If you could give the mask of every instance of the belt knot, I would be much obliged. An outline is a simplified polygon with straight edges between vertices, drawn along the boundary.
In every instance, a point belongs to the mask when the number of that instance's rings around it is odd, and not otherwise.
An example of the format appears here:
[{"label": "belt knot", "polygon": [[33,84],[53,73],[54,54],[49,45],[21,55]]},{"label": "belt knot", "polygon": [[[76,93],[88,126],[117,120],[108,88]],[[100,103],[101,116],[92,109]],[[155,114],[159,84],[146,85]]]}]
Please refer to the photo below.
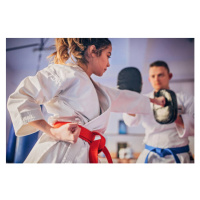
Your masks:
[{"label": "belt knot", "polygon": [[[98,163],[98,154],[101,152],[103,152],[105,155],[108,161],[108,163],[113,163],[109,152],[105,145],[106,143],[105,137],[99,133],[95,131],[91,131],[82,126],[78,125],[81,129],[81,131],[79,137],[90,144],[89,153],[89,157],[90,163]],[[68,122],[57,122],[53,125],[55,126],[55,124],[57,128],[65,124],[70,123]],[[100,136],[100,139],[96,140],[95,139],[96,136]]]}]

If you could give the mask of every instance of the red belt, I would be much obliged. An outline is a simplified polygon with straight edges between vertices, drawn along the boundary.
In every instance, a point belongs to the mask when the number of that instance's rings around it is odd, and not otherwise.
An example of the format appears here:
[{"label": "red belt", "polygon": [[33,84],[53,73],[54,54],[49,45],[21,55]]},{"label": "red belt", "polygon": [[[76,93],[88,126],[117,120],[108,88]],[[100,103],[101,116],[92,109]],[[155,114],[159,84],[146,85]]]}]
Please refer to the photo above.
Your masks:
[{"label": "red belt", "polygon": [[[79,125],[78,125],[81,129],[79,137],[84,140],[90,144],[89,155],[89,159],[90,163],[98,163],[98,154],[102,151],[105,155],[108,161],[108,163],[113,163],[112,159],[108,150],[105,145],[106,141],[104,137],[100,134],[98,132],[92,131],[92,132],[85,128]],[[68,122],[56,122],[53,126],[56,128],[58,128],[65,124],[70,123]],[[100,136],[101,139],[97,140],[94,140],[96,135]]]}]

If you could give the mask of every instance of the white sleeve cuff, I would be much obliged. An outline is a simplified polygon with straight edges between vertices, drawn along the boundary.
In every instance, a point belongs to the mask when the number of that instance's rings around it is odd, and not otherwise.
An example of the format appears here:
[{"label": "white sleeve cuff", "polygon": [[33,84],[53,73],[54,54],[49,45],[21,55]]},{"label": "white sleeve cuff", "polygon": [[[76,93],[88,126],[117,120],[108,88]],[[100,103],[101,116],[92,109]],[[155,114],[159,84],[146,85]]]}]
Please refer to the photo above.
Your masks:
[{"label": "white sleeve cuff", "polygon": [[44,117],[40,109],[33,109],[35,110],[31,110],[20,113],[13,121],[13,124],[16,136],[23,136],[31,134],[36,132],[39,130],[34,127],[28,124],[29,122],[39,120],[44,119]]},{"label": "white sleeve cuff", "polygon": [[181,115],[184,125],[184,129],[179,126],[176,125],[176,127],[178,134],[180,138],[183,138],[194,135],[194,130],[192,128],[191,121],[191,117],[190,117],[185,114],[184,114],[182,115]]},{"label": "white sleeve cuff", "polygon": [[131,126],[138,126],[140,122],[140,119],[139,114],[134,115],[136,116],[131,116],[125,113],[123,113],[123,119],[126,125],[130,127]]}]

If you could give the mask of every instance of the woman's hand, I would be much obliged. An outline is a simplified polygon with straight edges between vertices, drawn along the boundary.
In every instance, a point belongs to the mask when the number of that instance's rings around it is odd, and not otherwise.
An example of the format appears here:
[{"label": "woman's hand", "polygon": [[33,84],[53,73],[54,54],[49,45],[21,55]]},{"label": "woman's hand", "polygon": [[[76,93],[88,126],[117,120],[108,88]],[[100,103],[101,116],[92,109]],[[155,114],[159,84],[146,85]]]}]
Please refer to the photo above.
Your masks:
[{"label": "woman's hand", "polygon": [[166,97],[160,96],[162,97],[157,97],[153,99],[150,98],[150,101],[153,103],[161,106],[164,107],[166,103],[165,98]]},{"label": "woman's hand", "polygon": [[51,130],[50,130],[52,135],[55,140],[68,142],[73,144],[76,143],[80,134],[81,129],[78,125],[77,123],[68,123],[58,128],[51,128]]},{"label": "woman's hand", "polygon": [[58,141],[63,141],[72,143],[72,144],[77,142],[80,132],[81,128],[79,127],[77,123],[68,123],[58,128],[55,128],[50,125],[44,120],[38,120],[30,122],[29,123],[30,125],[38,129],[47,134],[52,138]]}]

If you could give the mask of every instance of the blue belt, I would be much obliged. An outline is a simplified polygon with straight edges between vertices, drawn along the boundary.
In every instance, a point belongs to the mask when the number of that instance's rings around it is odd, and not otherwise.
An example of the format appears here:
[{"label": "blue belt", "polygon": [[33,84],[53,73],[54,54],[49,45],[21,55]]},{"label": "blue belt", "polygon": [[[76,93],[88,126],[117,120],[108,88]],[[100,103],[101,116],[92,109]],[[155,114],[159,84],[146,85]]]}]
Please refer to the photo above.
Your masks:
[{"label": "blue belt", "polygon": [[187,146],[172,148],[166,148],[164,149],[150,146],[146,144],[145,145],[145,149],[149,150],[149,152],[147,156],[146,155],[145,163],[148,163],[148,159],[150,152],[152,152],[156,153],[161,157],[165,157],[167,155],[173,155],[174,159],[175,159],[176,163],[180,163],[180,161],[177,155],[175,154],[189,152],[189,148],[188,144]]}]

